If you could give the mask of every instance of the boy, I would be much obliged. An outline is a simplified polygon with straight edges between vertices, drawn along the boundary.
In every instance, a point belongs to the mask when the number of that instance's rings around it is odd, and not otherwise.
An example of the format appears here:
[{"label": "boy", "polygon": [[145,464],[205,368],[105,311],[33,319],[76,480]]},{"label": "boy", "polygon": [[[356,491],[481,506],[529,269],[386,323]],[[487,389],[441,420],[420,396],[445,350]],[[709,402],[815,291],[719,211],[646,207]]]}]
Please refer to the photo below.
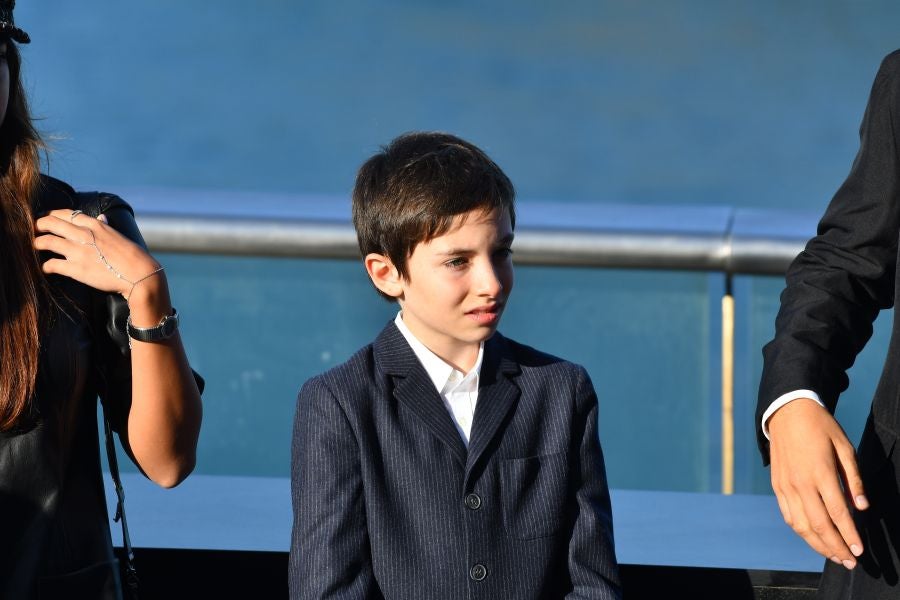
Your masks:
[{"label": "boy", "polygon": [[495,331],[513,285],[511,248],[515,215],[513,184],[481,150],[457,137],[440,133],[414,133],[401,136],[361,166],[353,193],[353,219],[367,272],[379,294],[400,305],[400,312],[375,340],[345,363],[307,382],[299,393],[292,448],[292,495],[294,514],[290,563],[290,590],[293,599],[332,598],[420,600],[473,598],[529,600],[621,598],[605,472],[597,434],[597,399],[585,369],[508,340]]}]

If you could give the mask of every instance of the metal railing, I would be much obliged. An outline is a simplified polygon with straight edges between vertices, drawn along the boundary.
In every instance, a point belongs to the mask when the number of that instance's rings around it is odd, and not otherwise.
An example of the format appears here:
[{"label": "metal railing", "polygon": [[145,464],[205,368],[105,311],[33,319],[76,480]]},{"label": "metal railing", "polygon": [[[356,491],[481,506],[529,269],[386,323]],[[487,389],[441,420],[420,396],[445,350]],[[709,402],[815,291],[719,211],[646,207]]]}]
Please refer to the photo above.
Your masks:
[{"label": "metal railing", "polygon": [[[781,275],[814,231],[798,231],[794,236],[747,234],[728,228],[718,232],[692,232],[604,229],[601,210],[597,221],[589,230],[583,226],[547,227],[528,225],[517,227],[515,246],[517,263],[529,265],[576,266],[609,268],[713,271],[728,274]],[[138,216],[141,228],[149,245],[157,251],[258,256],[356,259],[360,256],[351,223],[297,218],[241,218],[211,215],[181,215],[141,212]],[[735,211],[734,223],[739,221],[741,211]]]},{"label": "metal railing", "polygon": [[[515,248],[516,264],[609,268],[702,271],[723,273],[725,284],[721,307],[722,330],[721,389],[722,456],[721,461],[722,493],[731,494],[734,490],[734,346],[735,309],[731,283],[735,275],[781,275],[815,230],[816,214],[717,207],[662,207],[542,203],[518,202]],[[359,252],[349,214],[349,201],[344,198],[223,193],[219,195],[168,190],[133,190],[126,196],[133,202],[144,237],[153,250],[186,253],[283,257],[358,259]]]}]

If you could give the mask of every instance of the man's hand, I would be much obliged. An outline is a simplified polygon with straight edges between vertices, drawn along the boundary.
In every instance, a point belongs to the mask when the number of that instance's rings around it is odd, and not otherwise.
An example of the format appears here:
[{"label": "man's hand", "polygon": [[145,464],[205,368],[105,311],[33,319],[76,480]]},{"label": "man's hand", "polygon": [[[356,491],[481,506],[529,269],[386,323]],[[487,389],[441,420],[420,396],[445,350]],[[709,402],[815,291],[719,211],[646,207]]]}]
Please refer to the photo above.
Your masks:
[{"label": "man's hand", "polygon": [[770,440],[771,474],[772,486],[785,522],[816,551],[829,559],[850,569],[856,567],[856,558],[864,552],[862,542],[854,523],[848,502],[860,510],[865,510],[868,506],[856,461],[854,449],[839,424],[827,410],[812,400],[803,398],[792,401],[776,411],[768,421]]}]

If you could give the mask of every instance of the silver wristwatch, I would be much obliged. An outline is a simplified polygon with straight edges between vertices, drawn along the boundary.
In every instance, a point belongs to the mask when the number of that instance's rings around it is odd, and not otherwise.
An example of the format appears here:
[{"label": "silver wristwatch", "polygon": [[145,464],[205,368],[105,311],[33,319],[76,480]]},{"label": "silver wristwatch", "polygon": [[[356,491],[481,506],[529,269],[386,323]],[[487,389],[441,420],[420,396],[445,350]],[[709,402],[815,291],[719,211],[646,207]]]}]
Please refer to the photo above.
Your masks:
[{"label": "silver wristwatch", "polygon": [[171,315],[164,316],[157,326],[146,328],[140,328],[133,325],[129,314],[126,323],[126,330],[130,338],[144,342],[156,342],[168,339],[174,335],[178,327],[178,318],[177,311],[173,308]]}]

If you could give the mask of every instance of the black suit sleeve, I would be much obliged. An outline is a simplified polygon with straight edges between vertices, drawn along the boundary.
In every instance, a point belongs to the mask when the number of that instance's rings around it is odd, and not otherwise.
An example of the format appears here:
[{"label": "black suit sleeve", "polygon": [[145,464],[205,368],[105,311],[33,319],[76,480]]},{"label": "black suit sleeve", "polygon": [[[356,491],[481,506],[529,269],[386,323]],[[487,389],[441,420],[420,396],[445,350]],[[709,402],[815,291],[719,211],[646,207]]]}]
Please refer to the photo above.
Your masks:
[{"label": "black suit sleeve", "polygon": [[291,484],[292,488],[293,522],[289,566],[290,596],[292,600],[371,600],[382,598],[374,578],[367,526],[358,444],[345,414],[337,400],[319,376],[307,382],[299,393],[293,431]]},{"label": "black suit sleeve", "polygon": [[872,323],[880,310],[893,306],[898,234],[900,230],[900,171],[898,148],[900,125],[900,52],[894,52],[883,61],[875,80],[860,130],[860,147],[848,177],[836,193],[819,225],[817,234],[793,262],[788,271],[776,324],[775,338],[763,349],[764,363],[755,424],[764,462],[768,464],[768,443],[761,431],[760,420],[768,405],[782,394],[799,389],[813,389],[830,410],[834,411],[839,396],[848,386],[847,370],[872,334]]},{"label": "black suit sleeve", "polygon": [[578,367],[578,379],[576,389],[577,428],[573,436],[577,459],[577,475],[574,479],[577,513],[568,553],[568,565],[573,591],[565,597],[569,600],[607,600],[620,599],[622,594],[614,548],[613,528],[610,499],[603,456],[598,437],[598,403],[596,394],[588,375],[582,367]]}]

